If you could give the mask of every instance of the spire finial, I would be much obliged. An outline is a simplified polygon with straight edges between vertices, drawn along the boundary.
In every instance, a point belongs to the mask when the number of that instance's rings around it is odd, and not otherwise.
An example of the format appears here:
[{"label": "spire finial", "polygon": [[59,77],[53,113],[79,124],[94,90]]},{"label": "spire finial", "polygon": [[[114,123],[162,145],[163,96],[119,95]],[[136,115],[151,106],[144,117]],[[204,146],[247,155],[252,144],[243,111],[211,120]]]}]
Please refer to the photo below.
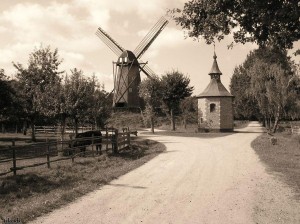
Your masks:
[{"label": "spire finial", "polygon": [[215,43],[213,43],[214,49],[214,54],[213,58],[216,59],[217,57],[215,51]]}]

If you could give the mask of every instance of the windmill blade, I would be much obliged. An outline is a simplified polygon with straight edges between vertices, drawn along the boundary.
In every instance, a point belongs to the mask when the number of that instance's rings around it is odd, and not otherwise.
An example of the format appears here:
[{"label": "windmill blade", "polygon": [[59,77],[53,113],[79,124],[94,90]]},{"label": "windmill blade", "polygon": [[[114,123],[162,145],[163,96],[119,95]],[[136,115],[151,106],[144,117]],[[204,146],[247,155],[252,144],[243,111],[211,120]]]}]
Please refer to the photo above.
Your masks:
[{"label": "windmill blade", "polygon": [[159,20],[152,28],[140,43],[136,48],[134,51],[135,56],[139,59],[145,52],[150,46],[160,33],[165,27],[168,23],[168,20],[167,20],[163,17],[162,16]]},{"label": "windmill blade", "polygon": [[99,27],[96,32],[96,34],[110,49],[118,56],[122,55],[121,54],[125,49],[120,45],[106,33],[103,29]]},{"label": "windmill blade", "polygon": [[141,62],[139,66],[142,72],[149,78],[151,78],[156,75],[150,67],[145,63]]}]

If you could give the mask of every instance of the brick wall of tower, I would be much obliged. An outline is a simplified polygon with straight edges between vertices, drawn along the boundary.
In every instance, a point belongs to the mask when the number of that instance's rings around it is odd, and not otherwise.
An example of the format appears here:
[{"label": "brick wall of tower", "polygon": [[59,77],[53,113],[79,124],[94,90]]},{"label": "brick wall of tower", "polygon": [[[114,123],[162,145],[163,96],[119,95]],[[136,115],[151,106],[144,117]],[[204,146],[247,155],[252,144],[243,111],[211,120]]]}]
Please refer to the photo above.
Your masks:
[{"label": "brick wall of tower", "polygon": [[[209,129],[220,129],[220,98],[218,97],[208,97],[210,98],[206,98],[206,118],[207,124]],[[212,104],[216,104],[215,111],[211,112],[210,111],[210,105]]]},{"label": "brick wall of tower", "polygon": [[[216,129],[220,129],[220,98],[218,97],[210,97],[208,98],[199,98],[198,101],[198,124],[199,128]],[[211,112],[210,109],[210,104],[215,104],[215,111]]]},{"label": "brick wall of tower", "polygon": [[233,109],[233,101],[232,97],[222,97],[220,100],[221,109],[220,126],[221,129],[229,130],[233,130],[234,126]]},{"label": "brick wall of tower", "polygon": [[198,127],[201,128],[205,128],[206,124],[205,126],[206,116],[206,99],[203,98],[199,98],[198,101]]}]

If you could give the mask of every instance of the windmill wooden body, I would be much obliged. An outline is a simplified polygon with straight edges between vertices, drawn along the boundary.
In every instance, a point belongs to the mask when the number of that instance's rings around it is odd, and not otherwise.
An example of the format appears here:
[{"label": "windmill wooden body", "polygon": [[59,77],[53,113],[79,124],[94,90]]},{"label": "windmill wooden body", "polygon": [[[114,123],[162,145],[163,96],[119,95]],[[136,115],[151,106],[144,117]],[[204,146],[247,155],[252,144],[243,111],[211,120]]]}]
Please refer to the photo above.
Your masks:
[{"label": "windmill wooden body", "polygon": [[126,50],[122,47],[106,33],[103,29],[99,27],[96,34],[118,57],[117,61],[113,63],[114,67],[113,71],[114,83],[114,87],[113,91],[114,95],[113,100],[113,107],[130,108],[137,108],[141,106],[141,100],[138,93],[138,88],[141,81],[140,72],[142,71],[147,77],[151,78],[154,74],[147,64],[139,60],[146,51],[164,28],[168,22],[163,16],[153,27],[144,38],[136,48],[132,53],[132,51]]}]

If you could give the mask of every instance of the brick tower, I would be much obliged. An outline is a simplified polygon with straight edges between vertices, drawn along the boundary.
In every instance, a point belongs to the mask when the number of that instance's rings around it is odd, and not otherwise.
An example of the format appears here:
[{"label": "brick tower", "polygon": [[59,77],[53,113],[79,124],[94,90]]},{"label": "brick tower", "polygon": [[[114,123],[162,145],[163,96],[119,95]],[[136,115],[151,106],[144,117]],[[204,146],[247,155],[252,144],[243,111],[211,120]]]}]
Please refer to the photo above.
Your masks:
[{"label": "brick tower", "polygon": [[233,131],[234,126],[233,121],[233,95],[230,94],[221,82],[220,77],[222,74],[218,66],[216,53],[214,53],[213,59],[214,59],[212,67],[210,72],[211,80],[209,84],[206,88],[201,94],[197,96],[198,102],[198,127],[199,131],[215,131],[228,132]]}]

